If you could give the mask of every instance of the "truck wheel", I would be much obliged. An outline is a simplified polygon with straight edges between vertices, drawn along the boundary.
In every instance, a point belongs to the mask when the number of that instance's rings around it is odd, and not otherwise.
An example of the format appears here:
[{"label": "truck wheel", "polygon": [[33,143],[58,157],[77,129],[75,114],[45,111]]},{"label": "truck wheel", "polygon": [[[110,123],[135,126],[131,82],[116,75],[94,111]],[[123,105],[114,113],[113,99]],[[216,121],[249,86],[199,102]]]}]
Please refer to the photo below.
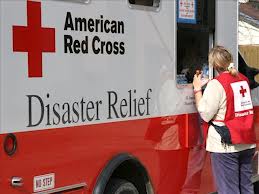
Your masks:
[{"label": "truck wheel", "polygon": [[139,194],[139,193],[136,187],[130,182],[126,180],[122,179],[118,179],[112,178],[108,183],[105,190],[105,194]]}]

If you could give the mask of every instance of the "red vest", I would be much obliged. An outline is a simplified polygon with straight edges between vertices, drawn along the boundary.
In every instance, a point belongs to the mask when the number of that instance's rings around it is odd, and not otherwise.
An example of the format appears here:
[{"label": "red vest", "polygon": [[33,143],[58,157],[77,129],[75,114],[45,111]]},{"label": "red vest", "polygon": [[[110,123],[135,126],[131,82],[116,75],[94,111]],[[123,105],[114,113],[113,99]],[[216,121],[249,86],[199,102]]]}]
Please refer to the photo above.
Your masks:
[{"label": "red vest", "polygon": [[226,113],[224,121],[223,121],[230,131],[232,143],[235,144],[252,144],[256,142],[256,138],[255,133],[253,126],[253,108],[248,80],[243,74],[239,73],[237,77],[232,76],[228,73],[222,73],[215,78],[220,82],[224,89],[226,94]]}]

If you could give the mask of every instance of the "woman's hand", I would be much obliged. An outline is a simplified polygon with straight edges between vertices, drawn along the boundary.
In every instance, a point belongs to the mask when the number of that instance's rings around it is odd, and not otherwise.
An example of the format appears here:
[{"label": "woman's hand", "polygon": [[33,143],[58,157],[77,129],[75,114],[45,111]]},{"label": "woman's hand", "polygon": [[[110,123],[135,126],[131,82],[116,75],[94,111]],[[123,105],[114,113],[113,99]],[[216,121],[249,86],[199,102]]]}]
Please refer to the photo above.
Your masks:
[{"label": "woman's hand", "polygon": [[201,91],[202,84],[201,75],[203,74],[199,73],[196,73],[194,76],[193,81],[194,93],[195,99],[195,103],[198,110],[199,101],[201,100],[202,96],[202,91],[201,93],[202,89]]},{"label": "woman's hand", "polygon": [[195,74],[193,80],[193,84],[194,90],[197,90],[195,91],[200,90],[201,90],[202,84],[201,77],[201,73],[199,74]]}]

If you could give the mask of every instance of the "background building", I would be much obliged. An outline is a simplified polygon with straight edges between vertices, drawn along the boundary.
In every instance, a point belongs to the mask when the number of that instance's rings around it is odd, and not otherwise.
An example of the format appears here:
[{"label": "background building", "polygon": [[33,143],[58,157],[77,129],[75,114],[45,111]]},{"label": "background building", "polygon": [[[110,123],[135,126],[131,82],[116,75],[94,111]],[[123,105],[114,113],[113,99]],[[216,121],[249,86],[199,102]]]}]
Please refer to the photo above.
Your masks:
[{"label": "background building", "polygon": [[[239,11],[239,50],[241,54],[249,66],[259,68],[259,0],[242,0],[241,2],[240,0]],[[257,74],[256,80],[257,82],[259,81],[259,77]]]}]

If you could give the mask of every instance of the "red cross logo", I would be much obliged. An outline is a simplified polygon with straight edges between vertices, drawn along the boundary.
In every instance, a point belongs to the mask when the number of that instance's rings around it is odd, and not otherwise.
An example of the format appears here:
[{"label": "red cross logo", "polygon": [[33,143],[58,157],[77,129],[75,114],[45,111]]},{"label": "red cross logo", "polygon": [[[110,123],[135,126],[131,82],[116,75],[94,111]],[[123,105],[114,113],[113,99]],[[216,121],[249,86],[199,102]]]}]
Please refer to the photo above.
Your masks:
[{"label": "red cross logo", "polygon": [[37,2],[27,1],[27,26],[13,26],[13,52],[28,52],[28,77],[42,77],[42,56],[43,52],[55,52],[55,28],[43,28],[41,25],[41,2]]},{"label": "red cross logo", "polygon": [[245,97],[245,93],[247,92],[246,89],[243,88],[243,86],[241,86],[240,94],[242,94],[242,97]]}]

